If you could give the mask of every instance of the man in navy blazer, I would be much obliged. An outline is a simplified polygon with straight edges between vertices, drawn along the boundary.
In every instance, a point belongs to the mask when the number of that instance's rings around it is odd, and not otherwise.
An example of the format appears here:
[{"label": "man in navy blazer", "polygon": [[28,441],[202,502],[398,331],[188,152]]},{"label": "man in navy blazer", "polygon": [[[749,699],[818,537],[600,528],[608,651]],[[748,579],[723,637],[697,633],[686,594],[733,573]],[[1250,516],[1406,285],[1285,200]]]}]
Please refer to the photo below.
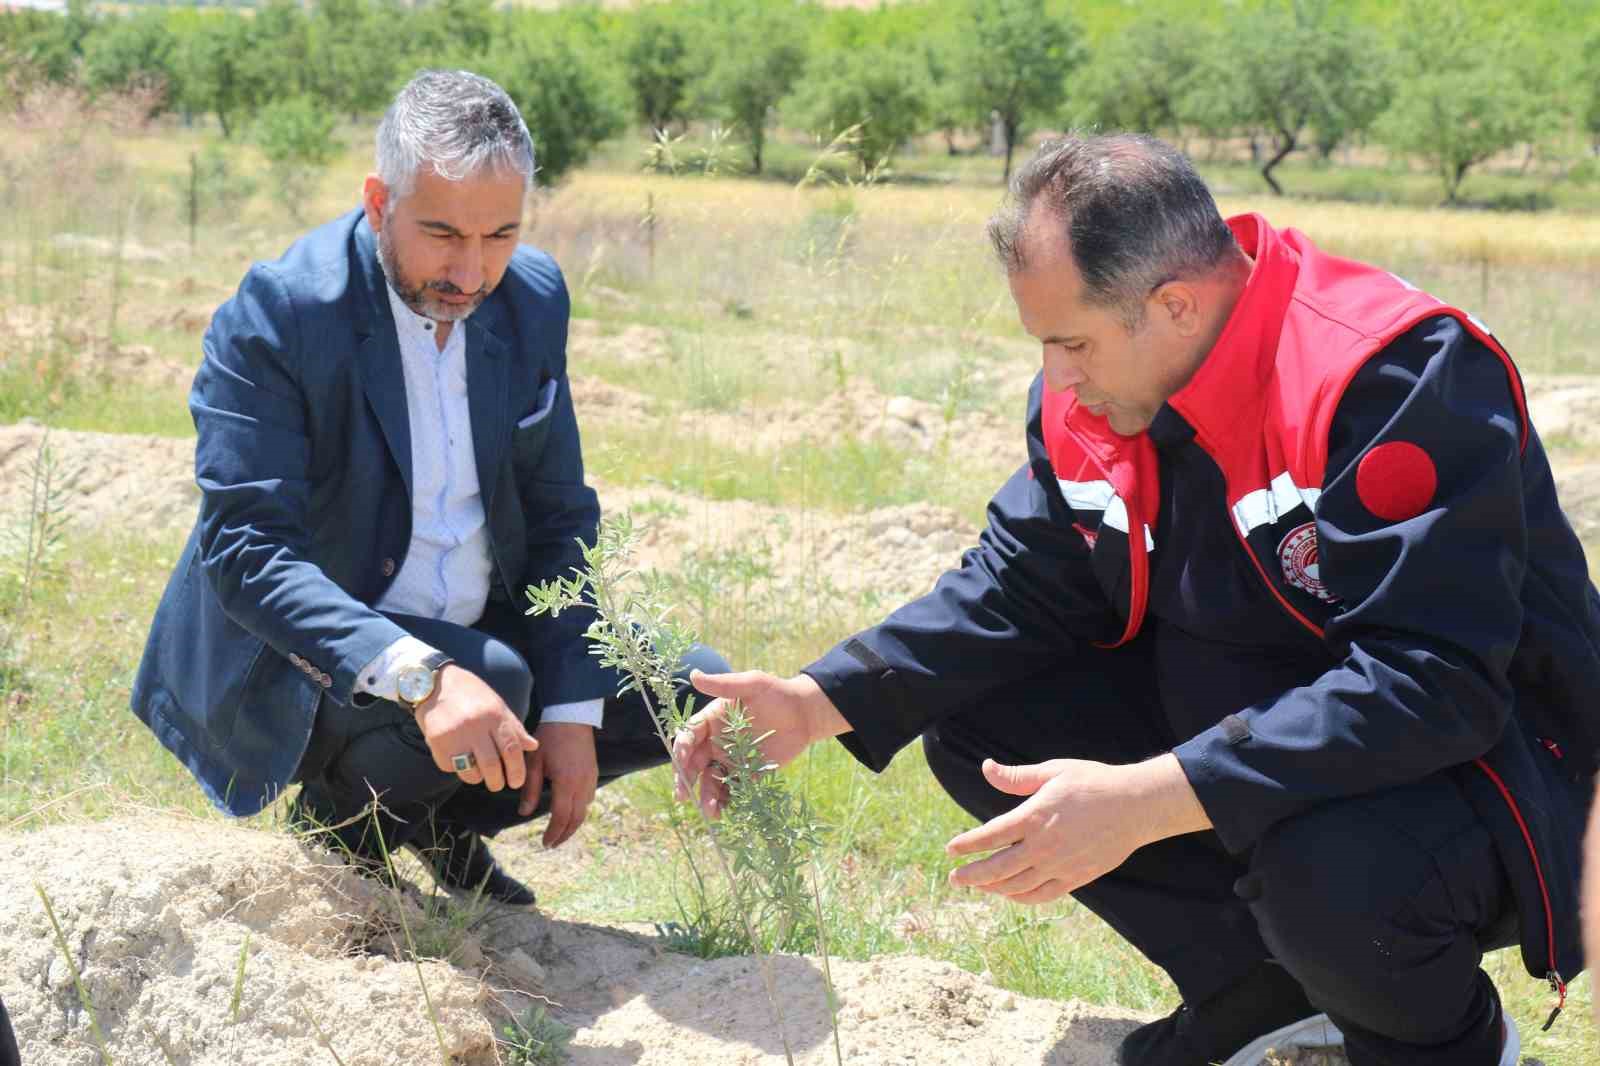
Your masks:
[{"label": "man in navy blazer", "polygon": [[[571,571],[597,533],[598,499],[586,485],[566,363],[569,296],[551,258],[518,242],[525,194],[534,169],[531,139],[512,101],[491,81],[463,72],[423,71],[399,93],[378,129],[378,172],[366,178],[362,207],[302,237],[276,262],[255,264],[211,322],[189,404],[197,427],[196,472],[203,496],[199,517],[159,606],[132,694],[133,710],[192,772],[212,802],[235,816],[258,813],[294,781],[304,784],[291,813],[297,823],[324,826],[359,860],[376,861],[374,830],[424,853],[441,882],[525,905],[534,896],[495,865],[479,838],[549,811],[545,846],[557,846],[581,825],[597,784],[666,759],[642,700],[617,698],[618,677],[586,652],[586,612],[527,617],[524,587]],[[724,669],[714,652],[697,648],[687,666]]]}]

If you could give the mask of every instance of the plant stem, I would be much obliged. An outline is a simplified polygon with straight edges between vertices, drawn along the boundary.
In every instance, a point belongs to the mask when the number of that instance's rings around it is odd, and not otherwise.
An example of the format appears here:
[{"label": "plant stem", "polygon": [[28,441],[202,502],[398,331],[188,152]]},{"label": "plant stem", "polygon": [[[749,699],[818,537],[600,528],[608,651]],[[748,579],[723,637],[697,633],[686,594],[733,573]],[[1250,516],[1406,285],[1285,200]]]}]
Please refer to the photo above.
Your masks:
[{"label": "plant stem", "polygon": [[[433,1004],[405,913],[404,900],[397,887],[390,887],[396,901],[396,910],[413,964],[440,1052],[443,1066],[451,1066],[452,1058],[446,1047],[436,1009]],[[398,877],[380,824],[377,819],[378,799],[375,793],[372,808],[372,817],[374,828],[391,886],[398,885]]]},{"label": "plant stem", "polygon": [[817,864],[814,859],[810,863],[812,895],[817,921],[817,938],[819,953],[822,959],[826,994],[830,1013],[831,1026],[838,1066],[843,1066],[843,1060],[838,1021],[838,1002],[834,984],[831,975],[831,964],[826,939]]},{"label": "plant stem", "polygon": [[[699,804],[692,804],[713,844],[713,850],[734,897],[735,908],[745,928],[746,935],[757,958],[769,1004],[775,1016],[787,1063],[793,1066],[794,1057],[787,1033],[786,1019],[776,992],[771,956],[759,938],[747,907],[742,905],[743,895],[731,865],[709,818]],[[657,724],[658,733],[671,757],[671,743],[654,710],[642,677],[635,672],[635,680],[641,683],[641,694],[648,714]]]},{"label": "plant stem", "polygon": [[43,903],[53,930],[57,945],[69,969],[79,1001],[89,1017],[91,1029],[99,1051],[106,1066],[113,1066],[114,1061],[109,1051],[105,1037],[99,1025],[95,1011],[82,981],[81,975],[74,961],[49,897],[42,885],[36,881],[35,888]]}]

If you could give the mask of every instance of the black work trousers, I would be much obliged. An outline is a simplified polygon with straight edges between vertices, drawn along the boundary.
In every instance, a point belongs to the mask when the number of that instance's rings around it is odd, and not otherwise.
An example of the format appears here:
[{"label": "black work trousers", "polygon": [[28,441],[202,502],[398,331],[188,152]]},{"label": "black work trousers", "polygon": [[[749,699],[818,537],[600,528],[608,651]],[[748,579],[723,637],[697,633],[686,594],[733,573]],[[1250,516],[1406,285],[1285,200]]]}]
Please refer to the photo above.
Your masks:
[{"label": "black work trousers", "polygon": [[[1138,850],[1121,866],[1073,895],[1172,977],[1186,1003],[1201,1003],[1271,958],[1283,966],[1345,1032],[1352,1066],[1496,1066],[1502,1039],[1498,995],[1480,965],[1483,949],[1515,941],[1512,889],[1493,842],[1448,772],[1394,789],[1325,803],[1274,826],[1246,855],[1232,855],[1212,831],[1170,838]],[[1023,801],[990,787],[980,771],[984,757],[1022,765],[1066,756],[1122,765],[1167,751],[1176,744],[1160,705],[1147,639],[1125,649],[1091,653],[1058,672],[1014,684],[976,707],[943,720],[922,738],[932,773],[953,799],[978,820],[989,820]]]},{"label": "black work trousers", "polygon": [[[382,830],[384,843],[392,849],[411,842],[427,850],[463,831],[489,836],[549,813],[550,793],[548,780],[533,815],[519,814],[520,790],[506,788],[494,793],[481,785],[464,785],[455,773],[439,771],[409,708],[389,700],[375,700],[364,706],[341,706],[324,698],[317,710],[312,736],[294,778],[303,786],[298,802],[303,812],[327,827],[354,855],[375,856],[377,847],[374,830]],[[529,709],[534,680],[524,659],[510,646],[475,629],[440,620],[393,614],[391,618],[415,637],[440,650],[490,685],[531,730],[536,726],[539,708]],[[594,736],[601,787],[626,774],[666,763],[668,756],[644,701],[635,691],[605,699],[602,724]],[[715,650],[696,644],[685,657],[678,672],[680,695],[687,692],[697,707],[709,699],[693,691],[686,680],[692,668],[711,673],[728,671],[728,664]],[[377,809],[369,812],[375,793],[381,799]]]}]

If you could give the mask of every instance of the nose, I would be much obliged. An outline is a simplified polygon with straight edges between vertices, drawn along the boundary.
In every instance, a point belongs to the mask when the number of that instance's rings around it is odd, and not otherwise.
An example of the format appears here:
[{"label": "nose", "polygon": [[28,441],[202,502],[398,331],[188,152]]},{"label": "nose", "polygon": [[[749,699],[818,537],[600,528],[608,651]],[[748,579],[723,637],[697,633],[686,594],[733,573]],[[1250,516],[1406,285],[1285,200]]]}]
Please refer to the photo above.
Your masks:
[{"label": "nose", "polygon": [[1060,392],[1078,385],[1087,380],[1085,374],[1074,365],[1069,355],[1059,345],[1046,345],[1043,349],[1043,370],[1045,386],[1052,392]]},{"label": "nose", "polygon": [[475,294],[484,285],[484,259],[482,243],[477,239],[470,239],[460,242],[450,263],[447,275],[448,280],[464,294]]}]

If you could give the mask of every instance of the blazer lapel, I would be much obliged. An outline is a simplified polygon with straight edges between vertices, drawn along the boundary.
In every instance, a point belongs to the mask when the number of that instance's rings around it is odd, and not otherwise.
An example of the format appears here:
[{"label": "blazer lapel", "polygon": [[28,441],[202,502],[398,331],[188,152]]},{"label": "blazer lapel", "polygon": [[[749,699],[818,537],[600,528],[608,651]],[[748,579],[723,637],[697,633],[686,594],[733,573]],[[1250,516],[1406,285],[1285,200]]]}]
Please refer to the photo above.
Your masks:
[{"label": "blazer lapel", "polygon": [[495,317],[491,305],[486,304],[475,314],[466,320],[465,353],[470,420],[480,489],[486,515],[490,513],[498,473],[508,434],[507,407],[510,361],[506,347],[490,329]]},{"label": "blazer lapel", "polygon": [[363,220],[356,227],[355,238],[357,263],[367,291],[367,300],[357,305],[361,314],[356,326],[359,339],[358,357],[364,392],[381,428],[385,440],[402,476],[408,500],[414,500],[412,453],[404,376],[397,334],[388,302],[387,283],[378,260],[375,236]]}]

